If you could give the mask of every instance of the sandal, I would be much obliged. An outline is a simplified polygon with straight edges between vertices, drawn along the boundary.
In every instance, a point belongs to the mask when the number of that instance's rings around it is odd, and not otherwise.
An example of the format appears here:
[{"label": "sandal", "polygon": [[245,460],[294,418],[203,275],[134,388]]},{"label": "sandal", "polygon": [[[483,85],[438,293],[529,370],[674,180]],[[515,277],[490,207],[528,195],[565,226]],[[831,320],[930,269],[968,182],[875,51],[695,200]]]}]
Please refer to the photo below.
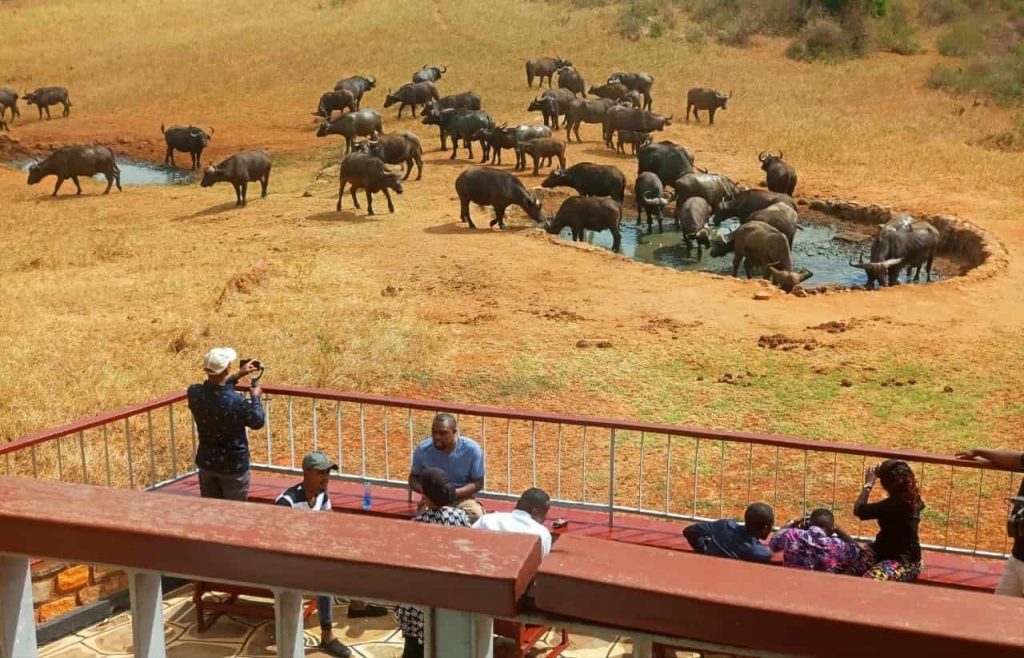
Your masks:
[{"label": "sandal", "polygon": [[332,656],[339,658],[350,658],[352,655],[352,651],[344,644],[336,638],[325,644],[322,642],[318,645],[321,650]]},{"label": "sandal", "polygon": [[386,616],[389,612],[388,608],[379,605],[371,604],[366,604],[363,608],[354,610],[349,608],[347,615],[349,618],[372,617],[381,617]]}]

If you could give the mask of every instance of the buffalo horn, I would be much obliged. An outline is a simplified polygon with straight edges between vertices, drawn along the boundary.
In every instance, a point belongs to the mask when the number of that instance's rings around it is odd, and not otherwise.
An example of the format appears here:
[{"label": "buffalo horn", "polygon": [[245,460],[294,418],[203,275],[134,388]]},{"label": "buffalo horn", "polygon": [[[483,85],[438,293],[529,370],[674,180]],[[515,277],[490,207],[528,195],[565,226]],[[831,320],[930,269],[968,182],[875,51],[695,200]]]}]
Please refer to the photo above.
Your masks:
[{"label": "buffalo horn", "polygon": [[801,282],[807,280],[813,276],[813,272],[806,268],[802,268],[800,272],[799,279],[797,279]]},{"label": "buffalo horn", "polygon": [[213,128],[211,127],[209,134],[212,136],[214,133],[215,132]]},{"label": "buffalo horn", "polygon": [[733,94],[733,90],[730,90],[730,92],[728,96],[729,99],[730,97],[730,100]]},{"label": "buffalo horn", "polygon": [[764,151],[763,151],[759,153],[758,157],[759,161],[764,162],[765,158],[766,158],[765,153]]},{"label": "buffalo horn", "polygon": [[371,75],[367,77],[367,80],[373,84],[377,83],[375,77]]},{"label": "buffalo horn", "polygon": [[447,71],[447,67],[444,65],[443,65],[439,68],[441,69],[441,73],[446,73]]},{"label": "buffalo horn", "polygon": [[849,265],[856,268],[865,269],[867,268],[867,264],[862,262],[856,263],[851,260],[850,259],[849,264]]},{"label": "buffalo horn", "polygon": [[904,259],[902,258],[896,258],[892,259],[888,259],[882,262],[883,267],[887,269],[901,265]]},{"label": "buffalo horn", "polygon": [[783,157],[783,153],[780,149],[778,157],[780,160],[784,159]]}]

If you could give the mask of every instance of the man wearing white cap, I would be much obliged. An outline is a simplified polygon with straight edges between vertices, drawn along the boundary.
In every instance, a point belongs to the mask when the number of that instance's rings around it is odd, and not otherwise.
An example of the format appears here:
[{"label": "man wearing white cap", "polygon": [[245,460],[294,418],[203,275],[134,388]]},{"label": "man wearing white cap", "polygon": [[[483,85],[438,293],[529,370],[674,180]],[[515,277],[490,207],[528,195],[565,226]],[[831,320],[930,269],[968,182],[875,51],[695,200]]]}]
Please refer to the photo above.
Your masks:
[{"label": "man wearing white cap", "polygon": [[249,446],[246,428],[259,429],[264,425],[265,419],[260,399],[261,390],[257,383],[251,388],[248,400],[234,388],[238,380],[260,369],[259,362],[249,361],[233,375],[229,373],[231,364],[237,357],[235,350],[228,348],[213,348],[203,357],[203,368],[207,375],[205,382],[188,387],[188,405],[195,421],[198,433],[198,447],[195,460],[199,471],[200,496],[243,501],[247,499],[250,480]]}]

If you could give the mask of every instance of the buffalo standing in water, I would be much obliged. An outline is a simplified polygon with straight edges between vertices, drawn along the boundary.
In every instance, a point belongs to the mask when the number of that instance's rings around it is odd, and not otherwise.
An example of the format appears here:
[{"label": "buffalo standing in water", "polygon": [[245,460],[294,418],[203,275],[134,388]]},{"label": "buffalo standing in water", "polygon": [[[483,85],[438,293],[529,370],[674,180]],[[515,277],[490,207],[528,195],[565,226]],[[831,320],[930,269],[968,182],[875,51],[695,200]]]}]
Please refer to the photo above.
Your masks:
[{"label": "buffalo standing in water", "polygon": [[206,188],[220,182],[230,182],[235,189],[237,201],[236,206],[245,206],[247,202],[247,188],[249,182],[259,181],[261,185],[261,198],[266,198],[271,168],[271,161],[270,154],[264,150],[251,150],[241,152],[231,156],[217,165],[207,167],[201,181],[201,187]]},{"label": "buffalo standing in water", "polygon": [[44,160],[29,166],[28,185],[38,184],[46,176],[54,175],[58,178],[52,195],[56,196],[64,180],[71,178],[77,189],[77,194],[81,196],[81,188],[78,180],[79,176],[91,176],[102,173],[107,178],[107,187],[103,194],[108,194],[114,183],[121,192],[120,172],[113,153],[109,148],[101,146],[67,146],[56,151]]}]

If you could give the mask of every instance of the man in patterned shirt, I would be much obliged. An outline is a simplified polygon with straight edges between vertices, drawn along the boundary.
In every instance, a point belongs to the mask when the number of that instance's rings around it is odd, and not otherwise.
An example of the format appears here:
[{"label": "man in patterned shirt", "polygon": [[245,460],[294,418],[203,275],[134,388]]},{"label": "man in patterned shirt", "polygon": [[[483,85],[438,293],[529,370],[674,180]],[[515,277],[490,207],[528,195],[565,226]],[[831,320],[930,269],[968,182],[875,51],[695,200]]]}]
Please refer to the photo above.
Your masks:
[{"label": "man in patterned shirt", "polygon": [[199,471],[200,495],[204,497],[246,501],[250,482],[249,446],[246,428],[259,429],[264,426],[265,419],[260,400],[261,390],[258,385],[251,387],[249,400],[234,389],[238,380],[256,371],[258,363],[250,361],[233,375],[229,373],[231,364],[237,357],[235,350],[228,348],[213,348],[203,358],[203,368],[207,375],[206,382],[189,386],[187,394],[189,408],[192,413],[198,432],[198,446],[195,461]]},{"label": "man in patterned shirt", "polygon": [[830,510],[823,508],[817,508],[805,519],[796,519],[786,524],[775,533],[768,545],[775,552],[783,551],[783,565],[787,567],[834,573],[842,571],[843,567],[857,558],[860,553],[860,548],[856,541],[839,528],[835,527],[834,516]]}]

